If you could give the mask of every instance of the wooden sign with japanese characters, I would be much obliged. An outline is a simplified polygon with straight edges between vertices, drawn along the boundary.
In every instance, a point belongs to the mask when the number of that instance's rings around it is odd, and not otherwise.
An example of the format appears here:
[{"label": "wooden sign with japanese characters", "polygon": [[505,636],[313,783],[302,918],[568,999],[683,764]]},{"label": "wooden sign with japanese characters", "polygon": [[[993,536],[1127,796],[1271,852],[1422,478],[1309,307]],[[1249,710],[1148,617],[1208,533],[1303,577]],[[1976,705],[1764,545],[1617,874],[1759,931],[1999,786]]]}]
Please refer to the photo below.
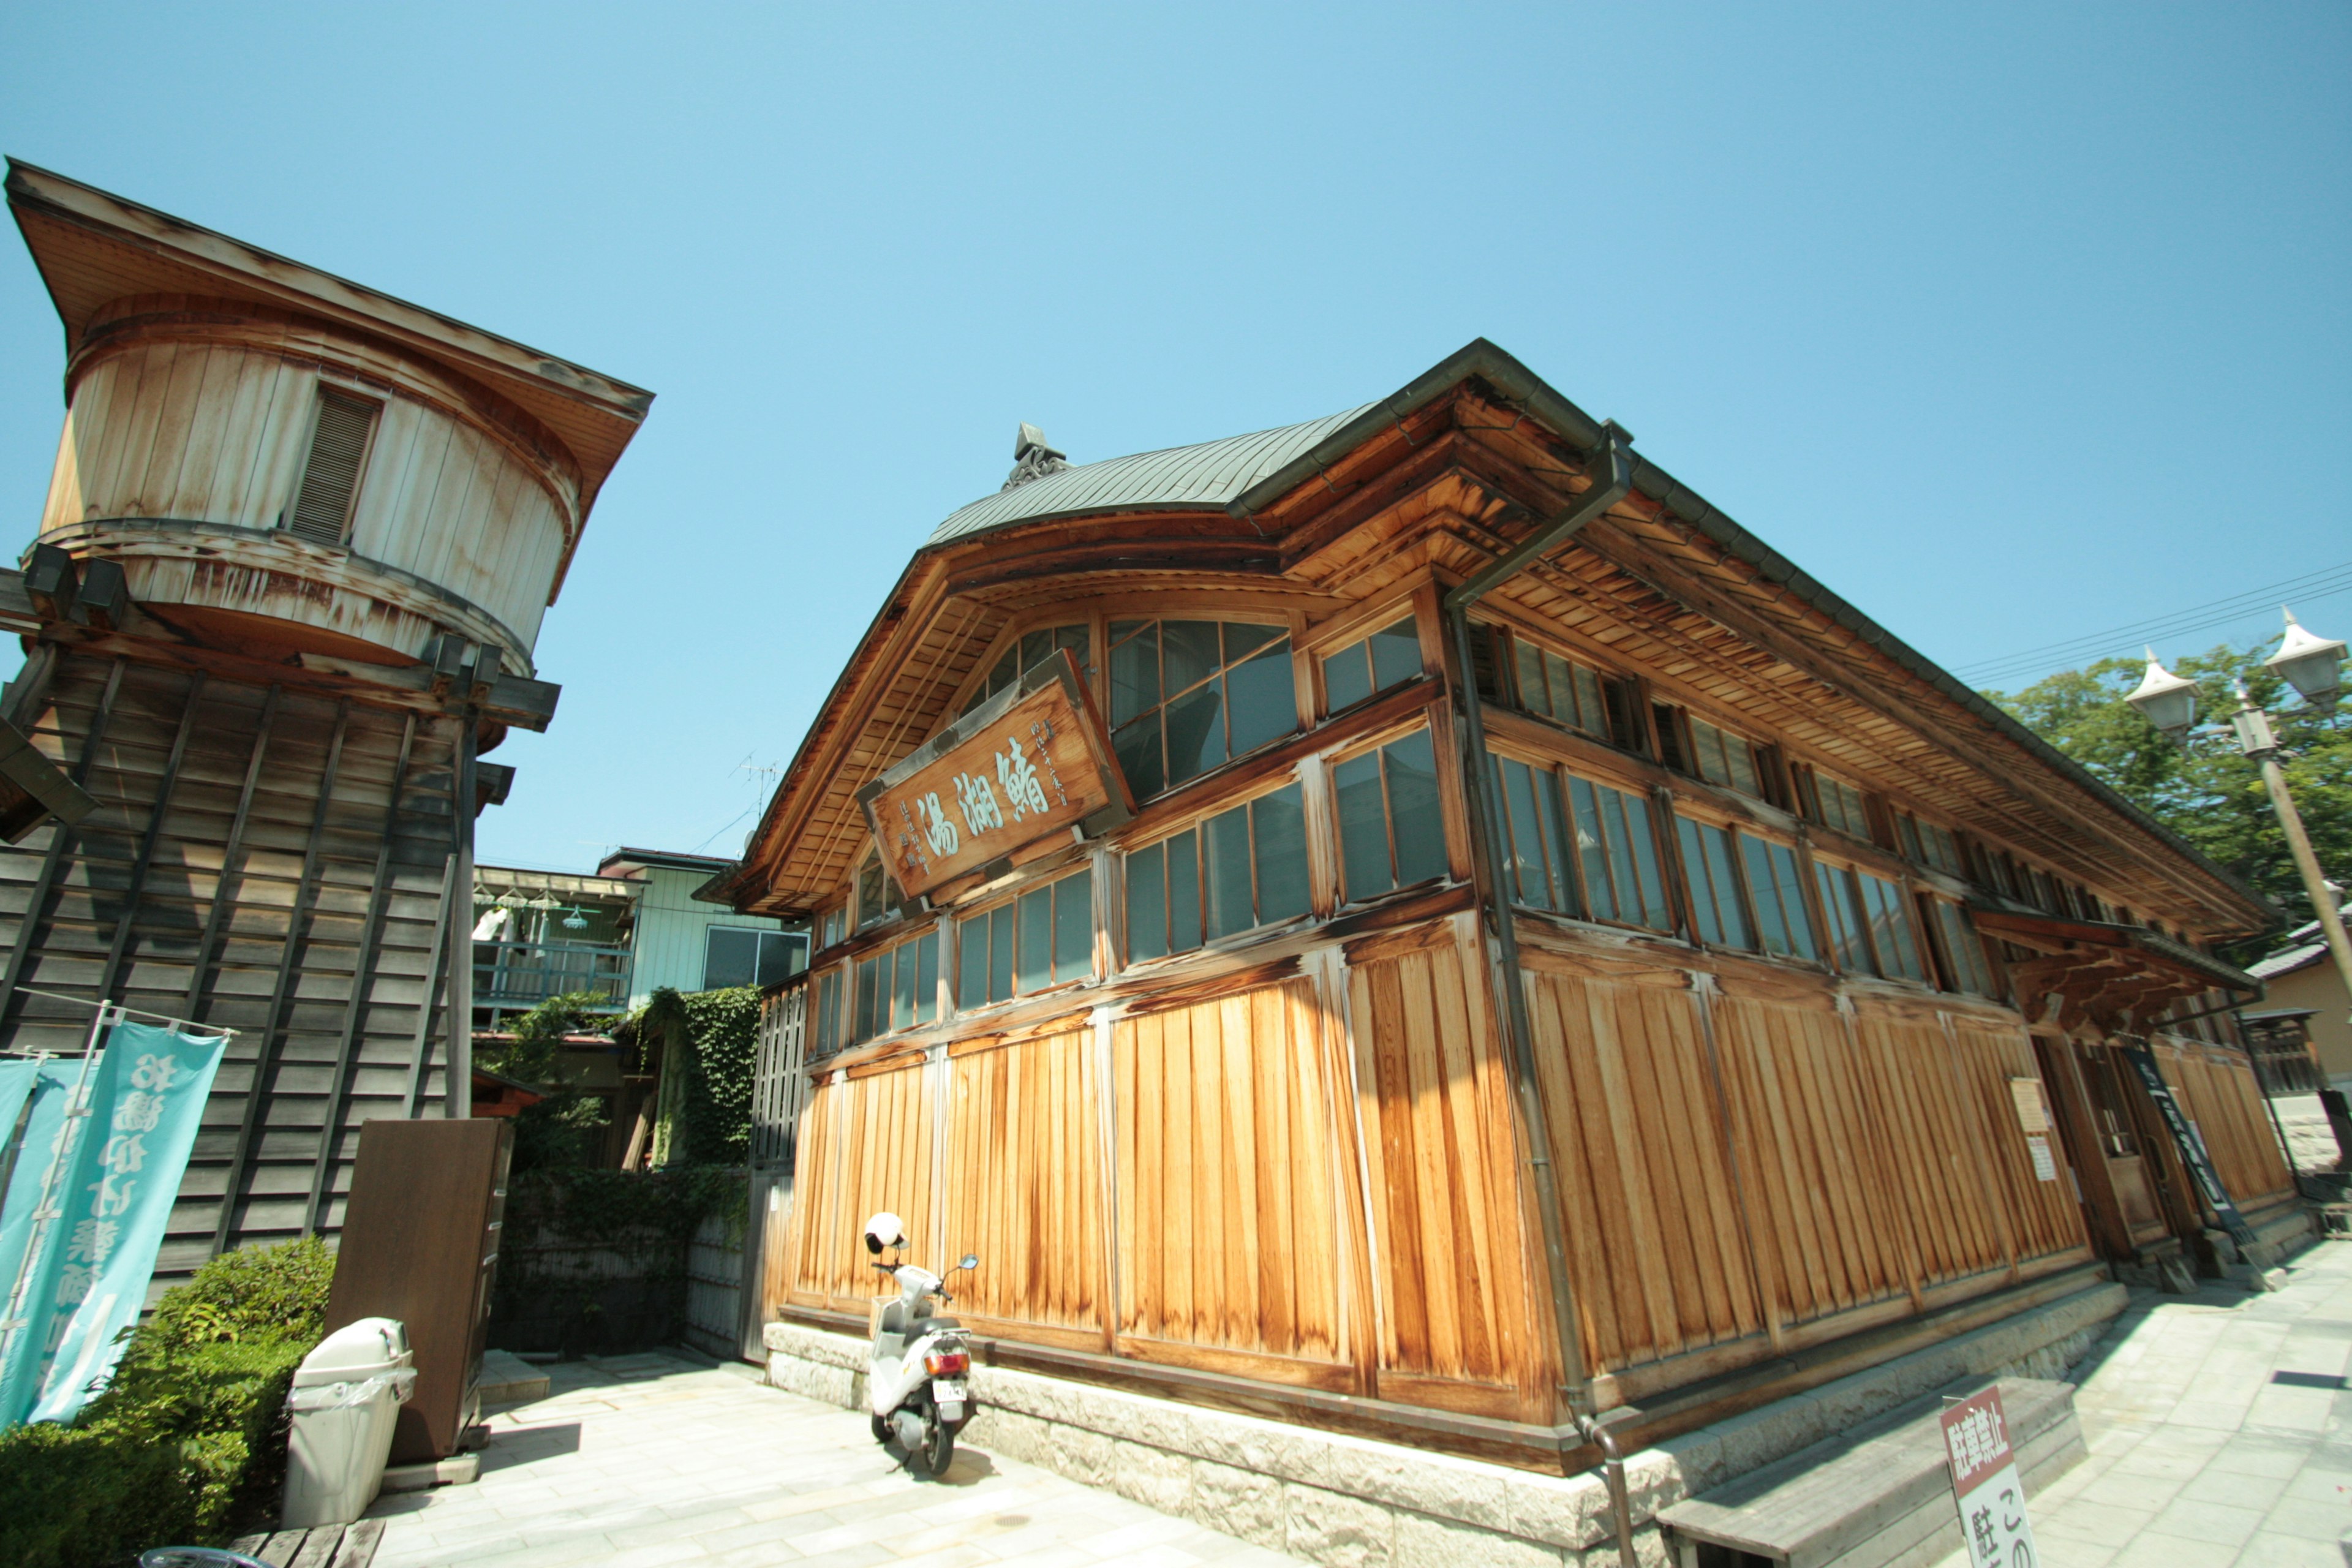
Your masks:
[{"label": "wooden sign with japanese characters", "polygon": [[1131,805],[1087,689],[1066,652],[1057,652],[857,793],[889,870],[907,896],[918,897],[1074,826],[1097,833],[1131,815]]}]

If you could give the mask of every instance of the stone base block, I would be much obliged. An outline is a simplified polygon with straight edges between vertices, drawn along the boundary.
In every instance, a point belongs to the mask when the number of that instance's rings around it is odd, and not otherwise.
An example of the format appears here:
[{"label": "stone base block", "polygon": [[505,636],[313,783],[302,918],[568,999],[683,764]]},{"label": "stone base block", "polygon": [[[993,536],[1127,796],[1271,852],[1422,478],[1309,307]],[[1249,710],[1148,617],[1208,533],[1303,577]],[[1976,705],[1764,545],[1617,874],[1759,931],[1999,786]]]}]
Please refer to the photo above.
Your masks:
[{"label": "stone base block", "polygon": [[[1553,1476],[982,1363],[971,1379],[978,1410],[961,1440],[1314,1563],[1354,1568],[1410,1568],[1470,1563],[1491,1568],[1616,1568],[1615,1525],[1601,1475]],[[1628,1457],[1636,1552],[1646,1568],[1669,1568],[1656,1511],[1967,1376],[2053,1377],[2085,1353],[2128,1299],[2122,1286],[2107,1282]],[[865,1408],[865,1341],[790,1323],[767,1325],[768,1381],[777,1387],[852,1410]]]}]

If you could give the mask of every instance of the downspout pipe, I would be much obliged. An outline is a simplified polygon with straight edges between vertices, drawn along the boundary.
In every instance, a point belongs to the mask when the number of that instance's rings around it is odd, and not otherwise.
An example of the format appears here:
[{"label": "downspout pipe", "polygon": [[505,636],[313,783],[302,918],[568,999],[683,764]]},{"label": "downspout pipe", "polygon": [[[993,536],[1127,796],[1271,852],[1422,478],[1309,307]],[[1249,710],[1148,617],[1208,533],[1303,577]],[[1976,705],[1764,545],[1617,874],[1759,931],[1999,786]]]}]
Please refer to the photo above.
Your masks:
[{"label": "downspout pipe", "polygon": [[[1458,670],[1455,690],[1470,819],[1486,884],[1485,916],[1495,939],[1503,1006],[1503,1024],[1540,1218],[1550,1283],[1563,1392],[1572,1413],[1589,1417],[1593,1399],[1576,1328],[1557,1173],[1550,1159],[1529,1016],[1516,937],[1507,857],[1495,807],[1499,797],[1486,748],[1469,612],[1478,600],[1571,537],[1625,497],[1633,489],[1632,436],[1612,422],[1601,426],[1602,442],[1588,460],[1594,483],[1568,510],[1539,526],[1521,543],[1448,592],[1442,601]],[[1622,1466],[1612,1496],[1617,1510],[1621,1555],[1630,1552],[1630,1521],[1622,1501]],[[1604,1456],[1614,1451],[1601,1437]]]}]

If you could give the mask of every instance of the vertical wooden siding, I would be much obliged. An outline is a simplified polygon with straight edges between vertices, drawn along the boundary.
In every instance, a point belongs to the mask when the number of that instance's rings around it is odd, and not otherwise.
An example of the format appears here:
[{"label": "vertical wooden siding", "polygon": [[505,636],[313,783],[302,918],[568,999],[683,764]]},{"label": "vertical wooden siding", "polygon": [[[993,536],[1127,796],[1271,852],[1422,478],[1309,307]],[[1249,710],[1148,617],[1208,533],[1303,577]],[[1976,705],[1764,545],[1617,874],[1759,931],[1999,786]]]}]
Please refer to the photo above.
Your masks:
[{"label": "vertical wooden siding", "polygon": [[2240,1053],[2200,1044],[2159,1038],[2152,1047],[2166,1078],[2205,1144],[2217,1174],[2234,1203],[2243,1208],[2264,1205],[2293,1192],[2293,1173],[2282,1155],[2250,1061]]},{"label": "vertical wooden siding", "polygon": [[1526,1262],[1508,1071],[1488,1023],[1485,999],[1466,987],[1459,947],[1444,926],[1432,934],[1450,940],[1351,966],[1349,974],[1359,1125],[1363,1129],[1363,1160],[1371,1200],[1381,1392],[1394,1398],[1428,1397],[1412,1377],[1513,1390],[1529,1359]]},{"label": "vertical wooden siding", "polygon": [[1866,1068],[1838,1015],[1827,1006],[1788,1005],[1733,995],[1716,1007],[1717,1037],[1756,1227],[1755,1238],[1784,1323],[1796,1324],[1886,1299],[1908,1289],[1909,1272],[1900,1185],[1887,1154]]},{"label": "vertical wooden siding", "polygon": [[886,1291],[887,1281],[872,1269],[861,1238],[866,1219],[877,1211],[894,1212],[905,1224],[913,1260],[931,1266],[942,1247],[932,1224],[932,1127],[925,1067],[919,1061],[868,1075],[830,1077],[813,1097],[802,1142],[798,1190],[807,1196],[799,1209],[797,1249],[799,1292],[814,1299],[809,1303],[862,1313],[872,1298]]},{"label": "vertical wooden siding", "polygon": [[[2026,1134],[2018,1119],[2010,1081],[2016,1078],[2040,1078],[2039,1064],[2029,1036],[2023,1029],[1954,1023],[1955,1064],[1970,1089],[1987,1136],[1988,1155],[1984,1165],[2014,1226],[2015,1247],[2021,1263],[2087,1247],[2084,1215],[2066,1169],[2066,1155],[2055,1124],[2045,1133],[2057,1175],[2048,1182],[2036,1178]],[[2054,1104],[2054,1098],[2045,1085],[2044,1103]]]},{"label": "vertical wooden siding", "polygon": [[1103,1331],[1106,1289],[1099,1116],[1101,1095],[1093,1029],[1082,1028],[1006,1044],[992,1044],[952,1058],[948,1066],[949,1124],[942,1258],[950,1260],[967,1251],[979,1255],[981,1267],[954,1284],[959,1311],[1026,1324],[1087,1331],[1089,1348],[1108,1349]]},{"label": "vertical wooden siding", "polygon": [[1296,1380],[1313,1375],[1297,1363],[1337,1363],[1342,1355],[1336,1105],[1321,1015],[1312,982],[1297,981],[1117,1022],[1113,1038],[1118,1297],[1117,1326],[1122,1350],[1152,1356],[1155,1341],[1234,1352],[1223,1363],[1262,1376]]},{"label": "vertical wooden siding", "polygon": [[1613,1371],[1759,1331],[1763,1321],[1751,1261],[1740,1234],[1738,1198],[1728,1169],[1724,1125],[1695,1002],[1685,975],[1676,971],[1608,978],[1546,970],[1527,974],[1538,1061],[1571,1251],[1571,1276],[1587,1365],[1594,1371]]}]

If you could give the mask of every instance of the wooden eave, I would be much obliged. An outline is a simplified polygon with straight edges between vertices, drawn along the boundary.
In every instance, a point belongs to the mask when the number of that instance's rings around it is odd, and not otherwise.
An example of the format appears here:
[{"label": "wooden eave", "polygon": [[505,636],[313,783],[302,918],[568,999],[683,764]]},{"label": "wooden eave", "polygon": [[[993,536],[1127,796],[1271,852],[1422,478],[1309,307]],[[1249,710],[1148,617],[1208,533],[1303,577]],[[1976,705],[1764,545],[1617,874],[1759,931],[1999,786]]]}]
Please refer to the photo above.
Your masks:
[{"label": "wooden eave", "polygon": [[94,316],[113,300],[142,295],[192,295],[290,310],[383,338],[491,389],[527,411],[560,439],[583,473],[582,516],[651,408],[653,393],[61,175],[11,159],[7,163],[6,192],[11,210],[60,316],[70,360]]},{"label": "wooden eave", "polygon": [[[1000,631],[1025,609],[1097,594],[1255,578],[1308,605],[1349,605],[1387,593],[1407,570],[1458,580],[1486,564],[1588,487],[1577,448],[1531,395],[1498,384],[1495,362],[1466,350],[1453,382],[1354,421],[1347,451],[1318,449],[1282,494],[1246,493],[1224,513],[1160,511],[1060,517],[959,538],[917,555],[827,700],[735,874],[706,890],[751,912],[803,915],[845,882],[866,831],[851,791],[926,739]],[[1708,510],[1664,471],[1643,463],[1634,492],[1571,543],[1497,589],[1481,611],[1580,645],[1589,658],[1644,675],[1654,690],[1957,826],[2206,937],[2262,929],[2275,917],[2263,900],[2024,730],[1719,517],[1707,527],[1689,514]]]}]

